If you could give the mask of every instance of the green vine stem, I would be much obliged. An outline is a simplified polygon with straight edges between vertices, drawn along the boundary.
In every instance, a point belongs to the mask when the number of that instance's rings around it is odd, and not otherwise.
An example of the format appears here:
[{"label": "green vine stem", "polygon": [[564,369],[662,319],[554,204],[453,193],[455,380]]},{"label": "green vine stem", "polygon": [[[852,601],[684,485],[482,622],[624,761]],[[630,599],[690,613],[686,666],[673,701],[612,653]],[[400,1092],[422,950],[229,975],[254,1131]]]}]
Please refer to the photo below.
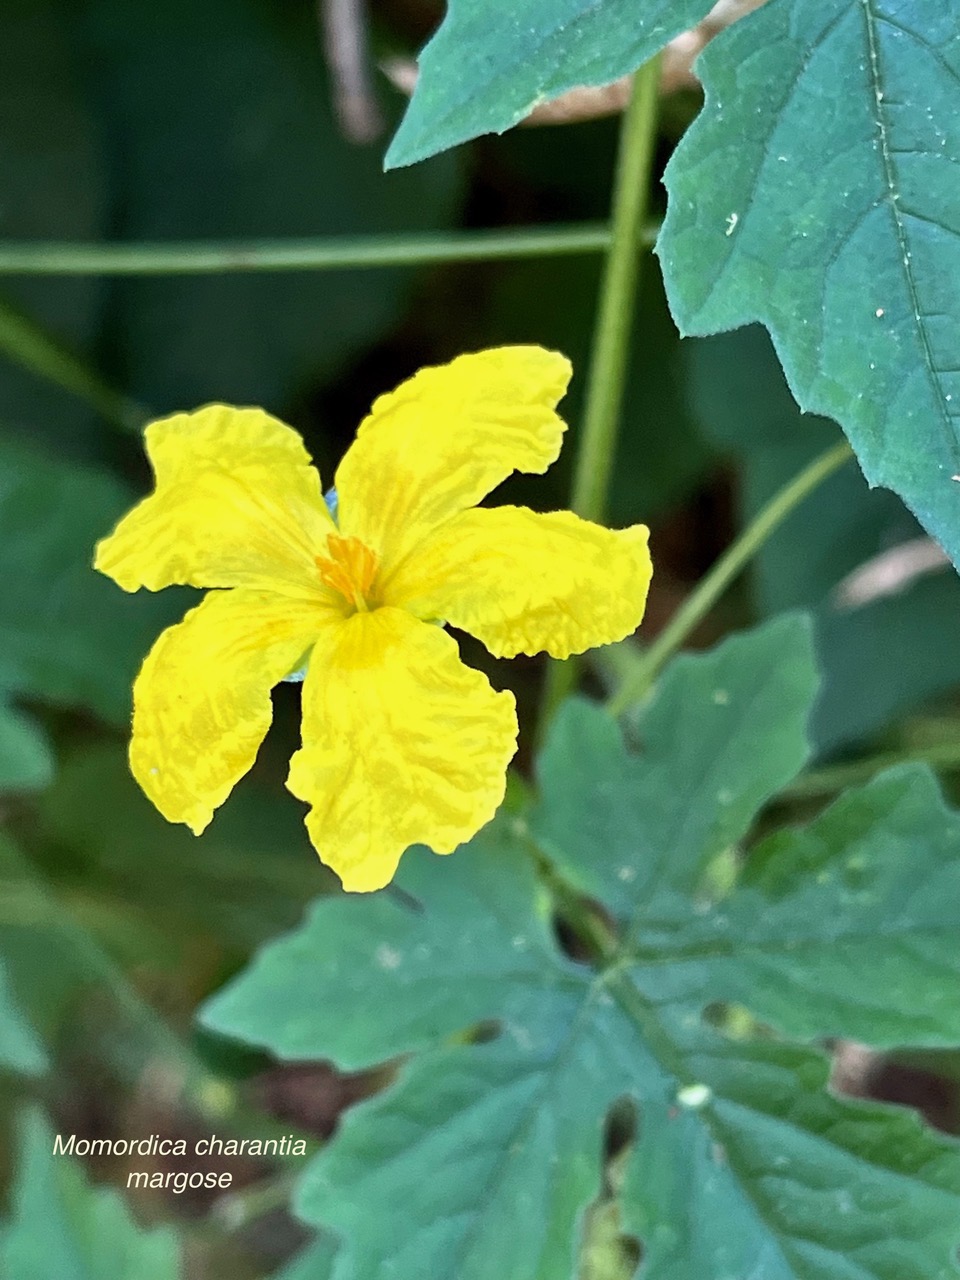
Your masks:
[{"label": "green vine stem", "polygon": [[[621,128],[612,199],[611,237],[601,286],[588,378],[582,428],[572,487],[571,508],[588,520],[601,521],[605,514],[624,393],[630,339],[637,296],[640,255],[646,239],[641,234],[646,215],[658,113],[659,58],[654,58],[637,71]],[[577,661],[572,658],[548,667],[539,734],[560,702],[568,695],[576,683]]]},{"label": "green vine stem", "polygon": [[938,771],[948,773],[960,770],[960,742],[947,742],[924,748],[898,752],[894,751],[879,753],[865,758],[812,769],[801,774],[777,794],[776,801],[794,801],[828,797],[848,788],[865,784],[880,772],[896,766],[910,764],[925,764]]},{"label": "green vine stem", "polygon": [[619,689],[607,702],[607,709],[614,715],[619,715],[643,697],[661,669],[728,586],[786,517],[814,490],[853,456],[852,448],[845,441],[825,451],[789,481],[760,511],[716,562],[653,643],[642,655]]},{"label": "green vine stem", "polygon": [[576,513],[595,522],[604,518],[614,460],[638,285],[638,269],[643,242],[640,231],[645,218],[657,121],[658,60],[654,59],[638,70],[623,123],[613,191],[611,235],[596,318],[581,437],[573,483],[571,505]]},{"label": "green vine stem", "polygon": [[[589,222],[540,228],[434,232],[408,236],[334,237],[311,239],[110,244],[83,244],[50,242],[0,243],[0,275],[65,275],[69,276],[184,275],[264,271],[278,272],[368,268],[592,253],[606,251],[611,241],[611,230],[605,223]],[[641,235],[645,244],[653,244],[657,229],[647,226]]]},{"label": "green vine stem", "polygon": [[147,418],[145,411],[129,399],[109,386],[80,359],[58,343],[33,321],[0,298],[0,352],[32,373],[57,385],[86,402],[112,424],[123,430],[140,430]]},{"label": "green vine stem", "polygon": [[[459,232],[438,232],[416,236],[384,236],[215,242],[84,244],[46,242],[0,243],[0,276],[136,276],[222,274],[242,272],[280,272],[408,266],[601,252],[610,245],[611,229],[604,223],[582,223],[564,226]],[[113,425],[125,430],[140,430],[149,414],[103,381],[77,357],[58,344],[39,326],[0,298],[0,351],[29,371],[64,388],[86,402]],[[650,226],[643,231],[644,242],[652,245],[657,229]]]}]

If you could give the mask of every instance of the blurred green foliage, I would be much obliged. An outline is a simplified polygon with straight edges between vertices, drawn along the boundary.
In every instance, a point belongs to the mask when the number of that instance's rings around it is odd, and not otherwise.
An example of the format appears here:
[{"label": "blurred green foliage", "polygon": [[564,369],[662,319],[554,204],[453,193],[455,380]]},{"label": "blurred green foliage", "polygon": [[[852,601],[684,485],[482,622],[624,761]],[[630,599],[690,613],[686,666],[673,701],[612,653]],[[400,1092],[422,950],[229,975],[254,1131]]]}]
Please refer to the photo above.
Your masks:
[{"label": "blurred green foliage", "polygon": [[48,1066],[46,1055],[33,1029],[26,1022],[11,993],[5,967],[0,961],[0,1067],[25,1074],[38,1075]]},{"label": "blurred green foliage", "polygon": [[[53,1154],[54,1132],[40,1112],[31,1109],[20,1116],[21,1160],[11,1219],[0,1235],[0,1257],[6,1274],[19,1280],[47,1280],[54,1275],[75,1280],[176,1280],[180,1272],[180,1249],[174,1232],[168,1228],[149,1232],[139,1230],[118,1192],[91,1187],[77,1161]],[[37,1230],[38,1220],[44,1223],[43,1231]]]}]

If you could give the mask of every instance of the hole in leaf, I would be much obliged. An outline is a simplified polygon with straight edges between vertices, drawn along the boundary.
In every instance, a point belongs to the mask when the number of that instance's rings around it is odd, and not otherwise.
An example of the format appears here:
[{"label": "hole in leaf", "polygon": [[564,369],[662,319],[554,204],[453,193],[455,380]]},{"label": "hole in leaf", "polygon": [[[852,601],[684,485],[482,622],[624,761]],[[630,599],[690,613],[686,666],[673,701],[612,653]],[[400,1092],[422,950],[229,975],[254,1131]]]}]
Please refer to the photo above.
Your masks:
[{"label": "hole in leaf", "polygon": [[625,1276],[632,1278],[636,1272],[643,1258],[643,1247],[641,1242],[635,1235],[624,1233],[619,1236],[619,1243],[624,1263]]},{"label": "hole in leaf", "polygon": [[833,1057],[830,1084],[833,1092],[852,1097],[871,1098],[913,1108],[921,1113],[927,1123],[942,1131],[955,1134],[960,1130],[960,1079],[956,1078],[953,1054],[915,1051],[901,1055],[885,1055],[856,1042],[839,1039],[830,1044]]},{"label": "hole in leaf", "polygon": [[[604,946],[612,944],[617,938],[617,925],[613,916],[596,900],[585,897],[579,900],[578,911],[587,921],[587,927],[578,923],[564,907],[562,902],[555,903],[551,921],[554,938],[560,950],[570,959],[579,964],[595,965],[603,959]],[[596,939],[590,937],[591,932],[595,933]]]},{"label": "hole in leaf", "polygon": [[625,1096],[616,1100],[612,1105],[607,1115],[604,1128],[604,1143],[603,1148],[605,1161],[608,1162],[623,1154],[626,1149],[634,1146],[639,1135],[640,1123],[640,1115],[636,1100]]},{"label": "hole in leaf", "polygon": [[489,1019],[476,1024],[465,1033],[465,1042],[472,1044],[486,1044],[496,1039],[502,1034],[503,1028],[502,1023],[496,1019]]},{"label": "hole in leaf", "polygon": [[630,1156],[638,1137],[640,1127],[639,1110],[634,1099],[624,1096],[614,1102],[608,1111],[603,1130],[601,1151],[602,1167],[599,1193],[584,1213],[578,1276],[615,1276],[620,1280],[626,1280],[634,1276],[643,1256],[642,1244],[636,1237],[621,1230],[622,1211],[619,1197]]},{"label": "hole in leaf", "polygon": [[589,948],[568,922],[555,911],[551,922],[555,940],[560,950],[570,959],[579,964],[589,965],[592,958]]},{"label": "hole in leaf", "polygon": [[726,1003],[717,1001],[707,1005],[703,1009],[701,1015],[703,1021],[710,1026],[722,1030],[726,1014],[729,1007]]}]

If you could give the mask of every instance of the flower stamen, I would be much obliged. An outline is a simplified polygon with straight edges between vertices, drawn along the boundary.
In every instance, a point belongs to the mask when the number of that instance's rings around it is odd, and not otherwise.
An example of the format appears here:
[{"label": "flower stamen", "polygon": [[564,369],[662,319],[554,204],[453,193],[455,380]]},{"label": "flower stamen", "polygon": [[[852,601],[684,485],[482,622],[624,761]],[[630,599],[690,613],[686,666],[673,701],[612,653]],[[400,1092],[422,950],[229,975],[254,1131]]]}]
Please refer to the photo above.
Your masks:
[{"label": "flower stamen", "polygon": [[327,538],[328,557],[316,556],[316,563],[321,580],[324,584],[337,592],[358,611],[368,611],[371,606],[370,594],[376,577],[379,562],[374,552],[356,537],[329,534]]}]

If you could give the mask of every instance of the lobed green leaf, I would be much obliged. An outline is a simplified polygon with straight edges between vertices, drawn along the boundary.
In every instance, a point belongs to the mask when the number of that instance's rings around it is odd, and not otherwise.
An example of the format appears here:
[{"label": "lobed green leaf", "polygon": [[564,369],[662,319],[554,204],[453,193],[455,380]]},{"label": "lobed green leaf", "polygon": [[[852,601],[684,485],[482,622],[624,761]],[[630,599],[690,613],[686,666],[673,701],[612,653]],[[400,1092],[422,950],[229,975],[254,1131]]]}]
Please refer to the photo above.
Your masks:
[{"label": "lobed green leaf", "polygon": [[934,776],[923,766],[903,766],[883,773],[865,787],[846,793],[804,830],[785,829],[766,839],[753,851],[733,891],[711,911],[691,919],[688,905],[663,890],[646,906],[641,965],[634,977],[655,998],[739,1001],[786,1035],[802,1039],[845,1035],[879,1046],[954,1046],[960,1043],[960,1005],[954,996],[960,981],[960,959],[955,944],[960,887],[960,817],[945,807]]},{"label": "lobed green leaf", "polygon": [[587,702],[571,701],[560,711],[539,765],[540,801],[530,817],[532,833],[561,871],[586,892],[624,914],[648,897],[653,881],[665,875],[675,886],[694,886],[706,861],[742,836],[760,805],[796,775],[808,756],[806,725],[817,684],[809,620],[795,613],[745,635],[732,637],[705,656],[680,655],[668,668],[635,726],[641,752],[626,753],[618,726],[605,712]]},{"label": "lobed green leaf", "polygon": [[[950,930],[960,904],[960,824],[924,770],[900,769],[841,799],[805,830],[782,832],[760,845],[728,890],[702,874],[711,857],[744,835],[757,809],[805,758],[804,719],[813,691],[809,625],[789,617],[673,664],[640,724],[643,753],[628,752],[613,721],[579,703],[568,707],[545,751],[542,798],[531,820],[502,818],[449,860],[408,852],[394,892],[317,904],[301,929],[269,947],[203,1011],[207,1027],[291,1058],[333,1058],[347,1068],[399,1057],[393,1086],[347,1113],[336,1138],[306,1169],[296,1202],[301,1216],[340,1235],[333,1277],[543,1278],[573,1273],[589,1206],[602,1190],[607,1118],[629,1103],[638,1119],[622,1193],[624,1226],[641,1238],[645,1276],[706,1280],[755,1275],[785,1280],[943,1280],[958,1273],[960,1147],[901,1110],[835,1098],[826,1091],[827,1063],[820,1053],[760,1029],[725,1036],[715,1024],[717,1003],[741,1002],[775,1031],[804,1040],[846,1033],[881,1046],[955,1043],[960,1021],[950,998],[958,972]],[[535,867],[545,855],[580,889],[600,894],[622,923],[597,964],[577,963],[561,951]]]},{"label": "lobed green leaf", "polygon": [[960,169],[960,41],[951,0],[905,6],[893,0],[773,0],[714,40],[698,63],[707,103],[667,166],[668,212],[658,244],[673,312],[682,332],[705,334],[759,320],[770,330],[790,385],[802,409],[836,418],[850,438],[868,482],[894,489],[957,563],[960,559],[959,487],[950,478],[960,472],[960,364],[960,305],[954,283],[960,268]]}]

